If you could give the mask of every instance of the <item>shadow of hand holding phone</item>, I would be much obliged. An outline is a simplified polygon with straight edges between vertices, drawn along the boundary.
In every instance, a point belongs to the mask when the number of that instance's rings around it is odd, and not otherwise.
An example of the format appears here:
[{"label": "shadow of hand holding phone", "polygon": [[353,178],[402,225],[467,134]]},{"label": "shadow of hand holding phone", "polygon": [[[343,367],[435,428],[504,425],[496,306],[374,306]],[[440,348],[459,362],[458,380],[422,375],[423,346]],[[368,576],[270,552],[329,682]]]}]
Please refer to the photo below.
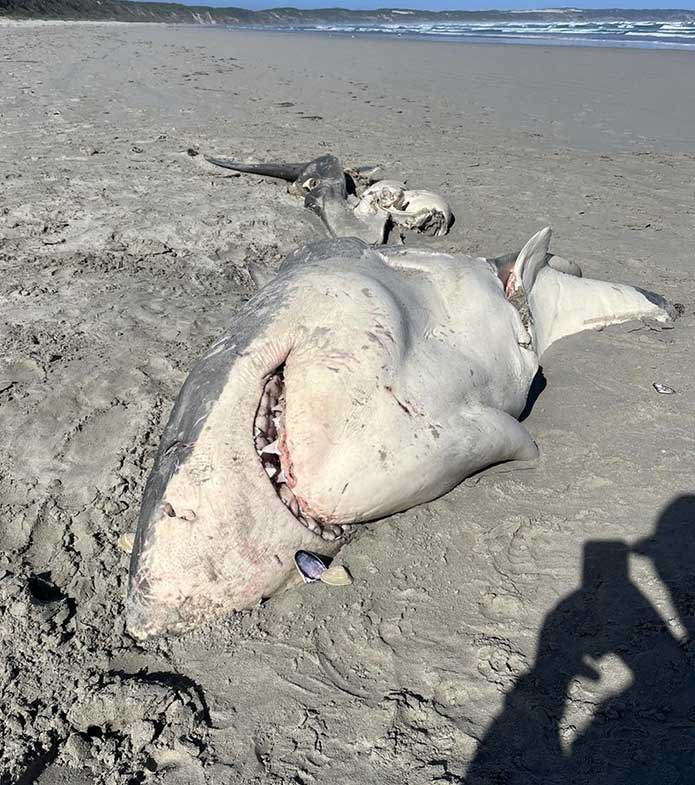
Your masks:
[{"label": "shadow of hand holding phone", "polygon": [[[677,785],[695,782],[695,653],[691,657],[688,643],[676,637],[650,602],[629,579],[628,562],[630,551],[650,557],[691,640],[695,641],[695,496],[683,495],[667,506],[660,516],[654,535],[632,547],[619,540],[593,541],[585,543],[582,585],[550,611],[541,630],[534,668],[518,680],[506,699],[503,711],[491,724],[467,773],[467,785]],[[591,722],[564,745],[559,741],[570,687],[578,677],[598,680],[602,676],[591,662],[609,655],[618,656],[631,673],[631,684],[591,708]]]}]

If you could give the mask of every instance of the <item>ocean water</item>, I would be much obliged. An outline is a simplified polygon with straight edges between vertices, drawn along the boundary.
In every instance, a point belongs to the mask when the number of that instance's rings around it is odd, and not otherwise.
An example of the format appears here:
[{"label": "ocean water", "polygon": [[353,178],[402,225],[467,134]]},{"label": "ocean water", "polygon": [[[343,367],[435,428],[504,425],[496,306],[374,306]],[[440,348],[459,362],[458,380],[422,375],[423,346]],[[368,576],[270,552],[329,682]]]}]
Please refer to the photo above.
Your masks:
[{"label": "ocean water", "polygon": [[695,51],[695,12],[690,20],[658,20],[659,11],[654,11],[654,19],[590,21],[563,18],[563,11],[558,11],[555,18],[548,18],[549,13],[544,11],[543,20],[475,21],[452,21],[408,20],[409,12],[392,11],[391,14],[403,15],[403,22],[389,22],[285,24],[272,25],[273,30],[288,32],[318,32],[356,36],[383,36],[434,40],[582,46],[604,46],[688,50]]}]

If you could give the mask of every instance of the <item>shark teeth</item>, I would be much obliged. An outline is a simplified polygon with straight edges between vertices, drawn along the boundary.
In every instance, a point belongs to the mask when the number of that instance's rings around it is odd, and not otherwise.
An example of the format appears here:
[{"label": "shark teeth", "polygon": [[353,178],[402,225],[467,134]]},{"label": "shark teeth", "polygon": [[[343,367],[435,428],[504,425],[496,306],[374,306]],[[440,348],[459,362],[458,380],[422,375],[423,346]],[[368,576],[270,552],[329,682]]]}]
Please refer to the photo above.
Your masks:
[{"label": "shark teeth", "polygon": [[276,440],[262,448],[261,455],[275,455],[280,456],[279,446],[277,438]]},{"label": "shark teeth", "polygon": [[283,467],[283,458],[282,449],[286,450],[286,443],[284,439],[284,415],[285,407],[283,366],[281,366],[266,382],[253,425],[253,440],[255,449],[263,468],[280,499],[300,523],[310,531],[327,541],[333,541],[341,538],[351,531],[352,526],[323,523],[304,513],[301,509],[298,501],[288,483],[288,478]]}]

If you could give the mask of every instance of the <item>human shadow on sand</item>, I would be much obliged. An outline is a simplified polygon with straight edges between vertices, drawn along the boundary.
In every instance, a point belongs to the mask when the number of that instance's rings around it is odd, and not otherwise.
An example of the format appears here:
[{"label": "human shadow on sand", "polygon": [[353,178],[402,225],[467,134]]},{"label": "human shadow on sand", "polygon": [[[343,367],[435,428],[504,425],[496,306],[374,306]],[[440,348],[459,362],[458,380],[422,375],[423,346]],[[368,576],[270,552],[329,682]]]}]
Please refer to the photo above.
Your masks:
[{"label": "human shadow on sand", "polygon": [[[648,785],[682,785],[695,782],[695,495],[685,495],[675,498],[661,513],[653,536],[632,546],[620,540],[590,541],[585,544],[582,587],[565,598],[548,614],[540,634],[534,669],[521,677],[507,696],[503,710],[488,729],[464,779],[467,785]],[[566,744],[560,744],[561,725],[570,688],[578,676],[597,679],[600,675],[586,658],[598,659],[610,654],[619,657],[632,674],[632,684],[591,708],[591,723]],[[631,552],[649,557],[666,588],[688,637],[684,641],[675,636],[650,602],[628,578],[628,557]]]}]

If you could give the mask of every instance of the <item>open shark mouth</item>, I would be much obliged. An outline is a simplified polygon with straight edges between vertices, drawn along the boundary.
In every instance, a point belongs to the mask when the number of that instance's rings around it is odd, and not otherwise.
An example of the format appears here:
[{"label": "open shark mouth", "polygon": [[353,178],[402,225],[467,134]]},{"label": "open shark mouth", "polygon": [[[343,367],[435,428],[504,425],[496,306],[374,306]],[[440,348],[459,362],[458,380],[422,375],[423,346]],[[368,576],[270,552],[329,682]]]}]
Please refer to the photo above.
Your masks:
[{"label": "open shark mouth", "polygon": [[295,495],[292,489],[296,484],[293,472],[292,462],[287,445],[285,422],[285,398],[284,365],[280,365],[268,378],[263,390],[254,422],[253,436],[255,449],[272,486],[282,502],[302,525],[325,540],[331,541],[342,538],[352,530],[353,526],[333,524],[319,519],[308,513],[308,504]]}]

